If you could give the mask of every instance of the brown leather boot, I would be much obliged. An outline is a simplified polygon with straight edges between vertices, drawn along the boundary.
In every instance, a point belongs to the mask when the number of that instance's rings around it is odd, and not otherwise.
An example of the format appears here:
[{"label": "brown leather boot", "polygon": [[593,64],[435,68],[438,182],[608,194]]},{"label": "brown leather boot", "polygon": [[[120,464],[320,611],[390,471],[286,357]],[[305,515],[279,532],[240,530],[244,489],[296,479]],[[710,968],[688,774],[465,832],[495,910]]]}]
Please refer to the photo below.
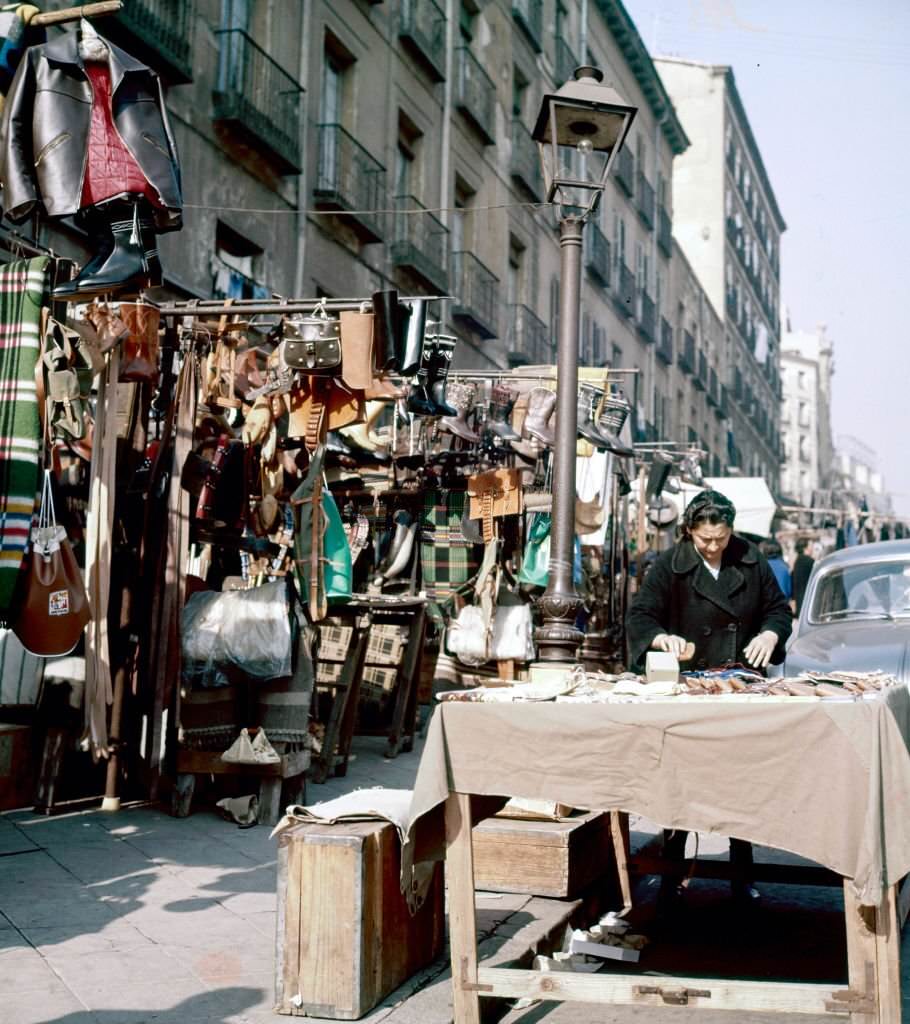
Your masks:
[{"label": "brown leather boot", "polygon": [[157,384],[159,375],[158,363],[160,314],[157,307],[146,303],[128,303],[124,302],[120,304],[119,316],[127,327],[128,333],[122,344],[119,374],[119,382],[128,382]]},{"label": "brown leather boot", "polygon": [[533,439],[548,447],[552,447],[555,443],[555,432],[548,422],[555,409],[557,397],[555,392],[543,387],[534,387],[528,394],[528,412],[522,425],[522,429],[525,436]]}]

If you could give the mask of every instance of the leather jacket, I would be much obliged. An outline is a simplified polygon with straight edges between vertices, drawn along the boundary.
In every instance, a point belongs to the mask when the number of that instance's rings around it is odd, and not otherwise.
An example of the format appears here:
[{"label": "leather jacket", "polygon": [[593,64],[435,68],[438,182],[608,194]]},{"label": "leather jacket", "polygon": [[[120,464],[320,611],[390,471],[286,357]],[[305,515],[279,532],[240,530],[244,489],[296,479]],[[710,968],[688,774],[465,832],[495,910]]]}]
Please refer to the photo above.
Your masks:
[{"label": "leather jacket", "polygon": [[[31,215],[39,201],[52,218],[75,214],[81,205],[93,96],[93,91],[79,54],[77,34],[73,31],[45,45],[30,48],[20,63],[4,105],[0,133],[0,180],[3,186],[3,204],[6,216],[17,224]],[[182,225],[182,199],[179,161],[158,76],[153,71],[105,39],[109,51],[113,121],[122,140],[161,199],[163,209],[154,209],[157,231],[178,230]]]}]

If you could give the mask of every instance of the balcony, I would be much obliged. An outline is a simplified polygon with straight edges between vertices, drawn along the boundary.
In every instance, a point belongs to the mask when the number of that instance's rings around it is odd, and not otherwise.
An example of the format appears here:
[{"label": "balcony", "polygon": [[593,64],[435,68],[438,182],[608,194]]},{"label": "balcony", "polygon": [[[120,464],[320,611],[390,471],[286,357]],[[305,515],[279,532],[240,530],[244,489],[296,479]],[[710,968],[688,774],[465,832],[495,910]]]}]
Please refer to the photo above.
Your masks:
[{"label": "balcony", "polygon": [[386,204],[386,173],[384,167],[369,154],[344,128],[336,124],[321,124],[316,126],[318,133],[318,165],[314,200],[316,208],[322,210],[357,211],[346,219],[364,243],[383,241],[386,231],[385,218],[382,212]]},{"label": "balcony", "polygon": [[542,48],[543,20],[543,0],[512,0],[512,14],[515,21],[525,33],[535,52],[541,52]]},{"label": "balcony", "polygon": [[511,145],[510,174],[526,191],[537,202],[543,200],[543,187],[538,148],[530,133],[520,120],[512,120],[511,131]]},{"label": "balcony", "polygon": [[586,228],[584,238],[584,254],[585,264],[589,272],[605,286],[609,286],[610,268],[610,243],[596,223],[590,222]]},{"label": "balcony", "polygon": [[572,50],[563,38],[557,36],[555,42],[554,62],[555,68],[555,78],[557,87],[568,81],[574,80],[574,72],[578,66],[579,62]]},{"label": "balcony", "polygon": [[486,144],[494,144],[496,86],[478,61],[467,47],[461,47],[456,50],[456,62],[455,105],[476,130]]},{"label": "balcony", "polygon": [[408,271],[417,277],[433,291],[445,294],[448,288],[446,261],[448,231],[439,219],[431,213],[412,195],[395,197],[396,208],[394,238],[391,248],[391,256],[393,264]]},{"label": "balcony", "polygon": [[704,352],[698,351],[697,356],[696,370],[693,376],[693,384],[698,391],[706,391],[708,376],[707,360]]},{"label": "balcony", "polygon": [[483,338],[496,337],[498,333],[499,279],[469,251],[452,252],[452,289],[455,296],[451,315],[467,322],[472,329]]},{"label": "balcony", "polygon": [[695,370],[696,364],[695,341],[694,337],[689,331],[683,331],[683,343],[678,355],[678,364],[681,370],[685,373],[692,374]]},{"label": "balcony", "polygon": [[640,334],[646,342],[652,343],[656,342],[656,312],[654,300],[644,290],[640,294],[638,328]]},{"label": "balcony", "polygon": [[514,365],[529,364],[549,364],[555,361],[555,347],[549,339],[546,325],[528,306],[521,304],[509,305],[509,318],[510,326],[508,342],[508,359]]},{"label": "balcony", "polygon": [[616,268],[616,274],[614,278],[614,303],[622,316],[631,317],[635,314],[636,290],[634,275],[624,262],[619,261]]},{"label": "balcony", "polygon": [[657,240],[658,246],[668,259],[672,254],[672,220],[664,205],[658,206],[658,221]]},{"label": "balcony", "polygon": [[445,13],[434,0],[402,0],[400,10],[398,34],[403,43],[417,60],[423,65],[434,81],[442,81],[445,77],[445,62],[446,22]]},{"label": "balcony", "polygon": [[617,182],[630,198],[634,193],[635,185],[635,177],[634,158],[630,150],[624,147],[620,151],[616,160],[614,175]]},{"label": "balcony", "polygon": [[639,172],[637,178],[637,208],[640,220],[649,230],[653,230],[655,219],[656,198],[654,189],[643,173]]},{"label": "balcony", "polygon": [[162,74],[172,84],[184,84],[193,81],[193,57],[196,10],[195,0],[131,0],[116,14],[99,21],[99,29],[102,35],[123,48],[133,56]]},{"label": "balcony", "polygon": [[656,350],[656,356],[668,366],[673,364],[674,351],[673,344],[673,330],[671,325],[664,317],[660,317],[660,333]]},{"label": "balcony", "polygon": [[215,31],[220,47],[217,87],[213,95],[214,120],[230,126],[260,156],[264,150],[282,174],[299,173],[302,168],[299,139],[300,101],[303,88],[241,29],[228,29]]},{"label": "balcony", "polygon": [[712,366],[708,371],[706,395],[707,401],[710,406],[716,409],[719,404],[719,381],[715,370]]}]

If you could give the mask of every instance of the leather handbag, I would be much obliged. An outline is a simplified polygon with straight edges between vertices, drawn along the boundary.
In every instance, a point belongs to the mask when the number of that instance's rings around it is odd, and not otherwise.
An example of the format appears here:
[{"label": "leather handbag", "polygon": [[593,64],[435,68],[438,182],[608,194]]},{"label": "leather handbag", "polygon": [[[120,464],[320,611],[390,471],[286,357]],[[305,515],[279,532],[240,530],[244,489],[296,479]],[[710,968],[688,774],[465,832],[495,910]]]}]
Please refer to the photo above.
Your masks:
[{"label": "leather handbag", "polygon": [[350,389],[364,390],[372,385],[374,375],[373,370],[373,332],[374,316],[372,312],[343,311],[340,315],[340,339],[342,354],[342,365],[341,378]]},{"label": "leather handbag", "polygon": [[482,520],[484,542],[489,542],[493,536],[493,519],[509,515],[517,515],[522,512],[523,506],[520,470],[500,468],[473,475],[469,478],[467,490],[470,498],[469,518]]},{"label": "leather handbag", "polygon": [[69,654],[76,646],[91,616],[83,578],[63,527],[56,523],[51,482],[51,470],[45,469],[38,523],[31,531],[31,545],[22,567],[22,600],[17,618],[12,624],[13,631],[26,650],[38,656],[49,657]]},{"label": "leather handbag", "polygon": [[324,309],[320,304],[311,316],[285,318],[283,326],[283,359],[289,367],[311,374],[335,374],[340,371],[342,363],[342,352],[339,320],[328,317]]}]

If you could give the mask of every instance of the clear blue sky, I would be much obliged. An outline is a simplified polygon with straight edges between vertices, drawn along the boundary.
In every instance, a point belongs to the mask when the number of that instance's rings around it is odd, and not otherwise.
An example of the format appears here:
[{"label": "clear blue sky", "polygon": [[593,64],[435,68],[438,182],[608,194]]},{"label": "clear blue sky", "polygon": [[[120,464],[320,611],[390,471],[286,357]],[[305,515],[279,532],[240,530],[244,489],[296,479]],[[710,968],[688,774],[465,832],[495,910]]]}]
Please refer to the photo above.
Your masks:
[{"label": "clear blue sky", "polygon": [[910,516],[910,186],[910,0],[668,0],[623,0],[651,55],[668,55],[732,65],[743,102],[788,229],[782,241],[782,302],[796,331],[825,323],[835,348],[833,431],[853,434],[877,451],[879,465],[899,512]]}]

